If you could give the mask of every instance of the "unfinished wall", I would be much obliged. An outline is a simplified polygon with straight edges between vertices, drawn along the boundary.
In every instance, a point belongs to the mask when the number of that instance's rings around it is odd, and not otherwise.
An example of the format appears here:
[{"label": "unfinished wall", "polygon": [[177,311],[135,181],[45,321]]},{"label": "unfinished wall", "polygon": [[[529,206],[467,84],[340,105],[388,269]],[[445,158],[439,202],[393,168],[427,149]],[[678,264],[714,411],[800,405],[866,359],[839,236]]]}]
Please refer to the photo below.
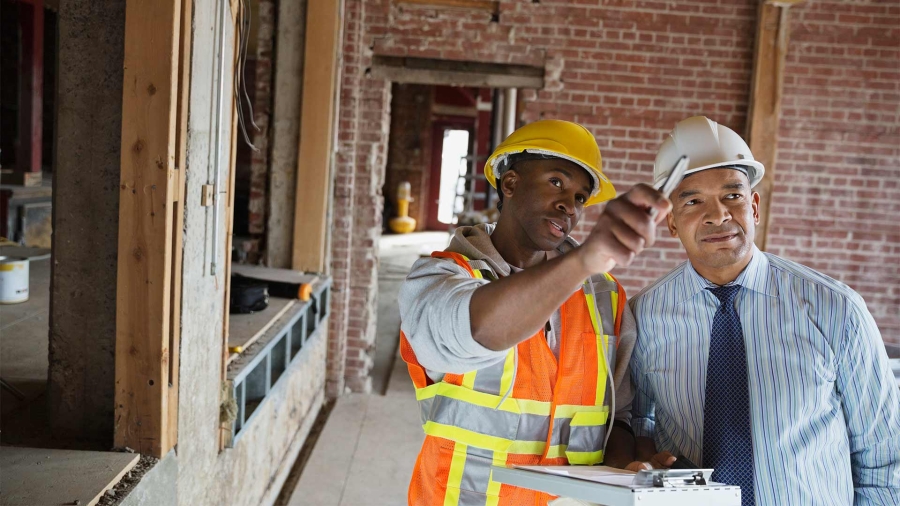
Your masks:
[{"label": "unfinished wall", "polygon": [[331,252],[332,256],[331,266],[333,275],[332,314],[328,350],[327,392],[330,397],[338,395],[344,391],[344,377],[349,329],[351,261],[352,256],[352,235],[354,227],[353,198],[357,159],[356,147],[360,136],[359,131],[364,67],[360,64],[366,50],[363,46],[363,0],[344,0],[343,35],[344,39],[341,70],[340,105],[338,112],[338,139],[334,171],[334,178]]},{"label": "unfinished wall", "polygon": [[[224,303],[224,281],[222,273],[215,277],[208,274],[209,242],[213,208],[200,206],[201,186],[209,181],[207,158],[212,140],[210,133],[210,120],[214,105],[212,75],[209,64],[215,60],[213,35],[214,3],[199,2],[194,5],[194,44],[189,126],[188,163],[185,217],[181,360],[180,379],[177,502],[183,505],[225,504],[244,505],[264,505],[273,502],[318,410],[324,392],[325,339],[308,343],[298,360],[284,375],[234,448],[219,452],[219,423]],[[231,48],[233,33],[229,28],[226,46]],[[225,129],[230,127],[232,119],[230,113],[224,120]]]},{"label": "unfinished wall", "polygon": [[115,369],[117,244],[120,158],[125,11],[125,0],[60,0],[59,4],[58,135],[53,183],[53,271],[51,284],[49,394],[50,418],[56,437],[92,440],[103,450],[112,446]]},{"label": "unfinished wall", "polygon": [[[604,169],[621,192],[638,182],[650,182],[656,149],[677,120],[703,113],[743,134],[746,127],[758,2],[754,0],[693,1],[669,3],[627,1],[567,3],[501,1],[497,20],[484,10],[434,7],[381,0],[348,2],[345,38],[341,152],[343,167],[356,167],[355,178],[378,178],[384,169],[374,154],[384,131],[384,83],[365,76],[372,54],[537,65],[546,69],[544,90],[524,90],[522,121],[556,118],[581,122],[596,135],[604,157]],[[900,7],[875,1],[849,3],[816,1],[792,7],[793,34],[788,55],[783,117],[770,240],[773,251],[816,268],[851,285],[865,297],[887,340],[899,343],[900,269],[896,261],[900,248],[900,236],[888,220],[897,212],[900,190],[894,178],[900,158],[897,119],[900,102],[897,69],[900,64]],[[357,193],[370,191],[365,184],[356,186],[354,221],[335,220],[334,234],[366,238],[351,244],[334,244],[335,259],[351,255],[354,261],[335,263],[335,277],[353,276],[376,251],[367,218],[379,212],[376,190],[361,198]],[[367,311],[373,299],[365,279],[343,284],[352,291],[350,308],[335,306],[336,314],[362,315],[349,320],[346,371],[347,380],[365,375],[366,361],[357,359],[369,346]],[[678,240],[661,236],[661,240],[630,267],[615,273],[631,295],[685,259]],[[592,209],[572,235],[580,238],[591,228],[599,210]],[[333,359],[330,379],[341,373]],[[338,334],[331,346],[343,346]]]},{"label": "unfinished wall", "polygon": [[273,57],[275,61],[271,127],[271,141],[266,234],[266,265],[279,268],[290,268],[292,261],[292,242],[295,207],[296,177],[298,163],[299,131],[301,108],[306,12],[306,0],[277,1],[277,19],[276,40]]}]

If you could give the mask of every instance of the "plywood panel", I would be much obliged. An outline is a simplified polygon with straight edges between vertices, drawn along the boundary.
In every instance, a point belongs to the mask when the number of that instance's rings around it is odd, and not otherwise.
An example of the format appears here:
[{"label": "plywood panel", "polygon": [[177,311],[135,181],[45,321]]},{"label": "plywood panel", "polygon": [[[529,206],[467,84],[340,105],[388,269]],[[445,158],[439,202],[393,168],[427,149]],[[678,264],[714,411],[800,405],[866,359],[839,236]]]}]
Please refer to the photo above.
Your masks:
[{"label": "plywood panel", "polygon": [[326,253],[327,210],[334,145],[334,113],[336,80],[339,57],[340,12],[338,0],[323,0],[308,3],[303,86],[297,179],[293,242],[293,269],[322,273],[325,269]]}]

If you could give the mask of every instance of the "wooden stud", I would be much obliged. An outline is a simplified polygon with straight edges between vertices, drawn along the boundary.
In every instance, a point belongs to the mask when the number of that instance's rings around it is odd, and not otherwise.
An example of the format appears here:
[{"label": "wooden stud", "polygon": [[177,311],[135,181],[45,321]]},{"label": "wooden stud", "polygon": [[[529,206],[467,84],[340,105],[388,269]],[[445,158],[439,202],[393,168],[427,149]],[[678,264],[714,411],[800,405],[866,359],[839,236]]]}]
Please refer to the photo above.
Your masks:
[{"label": "wooden stud", "polygon": [[[226,257],[224,273],[224,309],[222,351],[221,381],[224,386],[227,381],[227,373],[228,359],[230,355],[228,342],[229,338],[231,274],[231,265],[230,254],[233,241],[234,209],[236,165],[237,126],[238,124],[236,110],[237,105],[234,94],[230,93],[230,110],[232,114],[232,122],[230,134],[228,175],[225,213],[226,219],[226,244],[225,251]],[[232,428],[231,423],[220,423],[219,440],[221,450],[225,448],[231,437]],[[241,3],[231,0],[231,17],[232,27],[236,30],[240,17],[250,14],[241,10]],[[235,35],[232,48],[232,78],[231,82],[235,82],[233,73],[237,70],[236,62],[239,41],[235,30]],[[224,402],[228,399],[222,397],[219,402]],[[227,86],[225,90],[231,90]]]},{"label": "wooden stud", "polygon": [[294,269],[310,272],[323,272],[326,266],[327,216],[335,134],[335,97],[340,50],[339,37],[341,25],[340,0],[321,0],[308,3],[300,131],[294,224],[292,265]]},{"label": "wooden stud", "polygon": [[789,37],[789,26],[788,17],[789,7],[799,2],[794,0],[760,2],[757,30],[753,77],[749,111],[747,134],[751,151],[755,159],[764,164],[766,170],[762,181],[754,188],[760,195],[760,223],[756,229],[755,243],[762,250],[766,250],[769,225],[771,221],[771,205],[777,154],[778,131],[781,113],[784,69]]},{"label": "wooden stud", "polygon": [[371,71],[372,77],[388,80],[397,83],[404,83],[474,87],[503,88],[521,88],[542,89],[544,85],[544,68],[530,66],[463,61],[455,61],[424,58],[384,56],[373,56]]},{"label": "wooden stud", "polygon": [[173,443],[171,413],[169,380],[171,305],[174,203],[180,178],[176,175],[177,117],[181,8],[182,0],[163,0],[152,2],[129,0],[126,6],[122,124],[116,320],[116,375],[114,437],[115,446],[133,448],[142,453],[160,458],[168,452]]},{"label": "wooden stud", "polygon": [[179,66],[177,114],[178,127],[176,133],[176,186],[174,190],[175,207],[173,211],[174,217],[172,229],[172,248],[171,305],[170,309],[171,319],[169,348],[170,346],[168,429],[168,447],[174,447],[177,442],[178,426],[179,373],[180,359],[182,273],[184,216],[186,181],[186,163],[188,114],[190,99],[190,76],[191,64],[193,0],[183,0],[180,22],[181,34],[179,53]]}]

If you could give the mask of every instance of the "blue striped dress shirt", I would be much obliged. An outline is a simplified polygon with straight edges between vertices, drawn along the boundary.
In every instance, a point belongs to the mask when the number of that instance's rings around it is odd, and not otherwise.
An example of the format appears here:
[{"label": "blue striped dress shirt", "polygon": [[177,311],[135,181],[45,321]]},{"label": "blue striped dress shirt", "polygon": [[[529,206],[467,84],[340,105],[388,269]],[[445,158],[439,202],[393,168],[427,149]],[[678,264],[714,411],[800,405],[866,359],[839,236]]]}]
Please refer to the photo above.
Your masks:
[{"label": "blue striped dress shirt", "polygon": [[[900,505],[900,390],[894,382],[881,335],[862,298],[847,286],[804,266],[755,249],[751,262],[734,282],[743,286],[735,299],[746,345],[757,506],[811,505]],[[632,425],[636,435],[654,438],[658,450],[681,454],[701,466],[702,455],[704,400],[711,325],[719,302],[706,288],[715,285],[702,278],[687,261],[630,300],[639,333],[631,364],[635,390]]]}]

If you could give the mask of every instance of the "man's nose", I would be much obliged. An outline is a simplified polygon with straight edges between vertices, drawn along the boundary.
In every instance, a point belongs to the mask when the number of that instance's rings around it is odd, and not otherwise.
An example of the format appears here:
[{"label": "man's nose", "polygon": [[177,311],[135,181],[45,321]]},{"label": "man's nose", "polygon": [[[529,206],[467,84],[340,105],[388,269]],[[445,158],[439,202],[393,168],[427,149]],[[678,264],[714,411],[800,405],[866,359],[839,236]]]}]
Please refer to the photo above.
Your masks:
[{"label": "man's nose", "polygon": [[708,206],[704,221],[705,224],[713,225],[717,226],[726,223],[732,218],[728,207],[718,200],[713,200]]}]

